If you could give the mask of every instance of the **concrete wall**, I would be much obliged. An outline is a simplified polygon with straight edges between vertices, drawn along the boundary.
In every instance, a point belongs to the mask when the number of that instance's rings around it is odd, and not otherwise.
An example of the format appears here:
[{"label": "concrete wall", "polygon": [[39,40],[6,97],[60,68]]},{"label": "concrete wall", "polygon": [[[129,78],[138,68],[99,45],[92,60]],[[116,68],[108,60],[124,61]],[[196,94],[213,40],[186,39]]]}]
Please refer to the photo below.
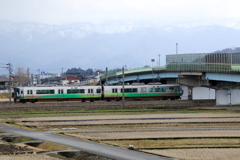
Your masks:
[{"label": "concrete wall", "polygon": [[185,86],[183,86],[182,88],[184,92],[184,93],[181,97],[182,100],[188,100],[189,95],[193,94],[192,95],[192,100],[210,99],[215,99],[215,91],[214,89],[210,89],[205,87],[195,87],[191,90],[189,90],[189,87]]},{"label": "concrete wall", "polygon": [[183,94],[181,97],[182,100],[188,100],[188,87],[184,86],[182,88],[184,93]]},{"label": "concrete wall", "polygon": [[209,99],[215,99],[215,89],[212,89],[204,87],[194,87],[192,90],[192,99],[194,100]]},{"label": "concrete wall", "polygon": [[240,94],[240,90],[238,89],[234,89],[236,90],[232,90],[230,93],[230,90],[216,90],[216,105],[240,105],[240,100],[239,96]]}]

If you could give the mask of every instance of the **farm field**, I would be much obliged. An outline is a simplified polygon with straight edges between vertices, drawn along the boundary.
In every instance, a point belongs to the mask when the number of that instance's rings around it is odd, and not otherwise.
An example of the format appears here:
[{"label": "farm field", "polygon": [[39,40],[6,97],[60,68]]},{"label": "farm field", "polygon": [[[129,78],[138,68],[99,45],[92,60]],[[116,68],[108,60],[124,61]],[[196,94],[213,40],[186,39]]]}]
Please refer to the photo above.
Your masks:
[{"label": "farm field", "polygon": [[195,160],[206,160],[225,159],[234,160],[240,158],[240,118],[239,107],[212,107],[206,106],[175,108],[168,108],[159,106],[143,107],[136,109],[136,107],[120,108],[116,108],[114,112],[111,106],[110,109],[103,107],[103,109],[96,108],[96,109],[71,108],[71,112],[62,113],[67,110],[60,107],[53,107],[49,109],[41,108],[24,107],[24,110],[16,109],[12,110],[5,106],[1,109],[6,111],[0,114],[0,122],[37,131],[48,131],[57,134],[114,146],[119,146],[127,148],[132,144],[137,151],[147,152],[163,156],[180,159]]}]

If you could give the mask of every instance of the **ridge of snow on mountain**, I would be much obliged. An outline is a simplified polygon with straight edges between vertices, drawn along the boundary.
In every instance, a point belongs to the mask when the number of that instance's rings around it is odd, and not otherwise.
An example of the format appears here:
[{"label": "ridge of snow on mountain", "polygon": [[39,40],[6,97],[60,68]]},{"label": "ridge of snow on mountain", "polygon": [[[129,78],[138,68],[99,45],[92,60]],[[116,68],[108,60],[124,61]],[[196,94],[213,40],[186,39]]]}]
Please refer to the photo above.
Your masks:
[{"label": "ridge of snow on mountain", "polygon": [[237,29],[235,30],[240,30],[240,22],[236,20],[201,20],[199,21],[187,22],[183,23],[179,23],[172,25],[175,27],[186,28],[190,28],[204,26],[211,26],[216,25],[228,28]]},{"label": "ridge of snow on mountain", "polygon": [[240,23],[236,21],[225,20],[225,21],[216,20],[200,21],[181,23],[174,24],[170,26],[160,27],[159,23],[146,24],[131,22],[133,21],[115,21],[107,23],[97,25],[89,23],[78,22],[65,25],[51,25],[39,23],[29,22],[14,23],[9,21],[4,20],[0,20],[0,32],[6,36],[10,37],[14,39],[15,36],[20,37],[28,41],[32,41],[36,37],[40,35],[44,35],[49,36],[52,40],[62,38],[62,37],[69,38],[79,39],[93,33],[104,34],[126,33],[127,32],[145,30],[143,29],[150,28],[170,32],[178,28],[186,28],[203,27],[216,25],[224,27],[233,29],[240,30]]}]

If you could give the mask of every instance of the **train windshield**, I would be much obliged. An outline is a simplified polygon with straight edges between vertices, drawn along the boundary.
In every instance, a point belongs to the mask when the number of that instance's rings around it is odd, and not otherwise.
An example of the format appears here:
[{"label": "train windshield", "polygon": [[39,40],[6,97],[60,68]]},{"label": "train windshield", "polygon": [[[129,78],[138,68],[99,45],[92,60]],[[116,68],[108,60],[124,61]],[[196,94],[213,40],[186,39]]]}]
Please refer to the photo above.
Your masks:
[{"label": "train windshield", "polygon": [[14,88],[14,93],[15,95],[19,95],[20,91],[20,89],[18,88]]},{"label": "train windshield", "polygon": [[183,92],[182,87],[180,86],[178,87],[177,88],[178,93],[179,92]]}]

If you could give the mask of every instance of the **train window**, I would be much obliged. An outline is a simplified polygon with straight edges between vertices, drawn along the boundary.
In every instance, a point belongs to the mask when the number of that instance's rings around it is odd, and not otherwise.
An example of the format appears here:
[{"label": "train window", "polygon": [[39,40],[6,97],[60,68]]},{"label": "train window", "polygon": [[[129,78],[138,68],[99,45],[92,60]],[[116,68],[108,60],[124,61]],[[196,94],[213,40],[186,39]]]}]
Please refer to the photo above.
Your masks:
[{"label": "train window", "polygon": [[[136,88],[125,88],[124,91],[126,93],[138,92],[138,89]],[[122,94],[122,90],[121,88],[121,92]]]},{"label": "train window", "polygon": [[155,92],[155,88],[149,88],[149,92]]},{"label": "train window", "polygon": [[174,92],[174,87],[169,87],[169,92]]},{"label": "train window", "polygon": [[160,92],[166,92],[166,88],[160,88]]},{"label": "train window", "polygon": [[155,92],[160,92],[160,88],[155,88]]},{"label": "train window", "polygon": [[132,91],[133,92],[138,92],[138,89],[137,88],[133,88]]},{"label": "train window", "polygon": [[141,92],[144,93],[142,92],[146,92],[146,88],[144,87],[145,88],[141,88]]},{"label": "train window", "polygon": [[85,90],[83,89],[67,89],[67,94],[72,94],[81,93],[85,93]]},{"label": "train window", "polygon": [[14,88],[14,92],[17,96],[18,95],[20,91],[19,88]]},{"label": "train window", "polygon": [[149,92],[166,92],[166,88],[149,88]]},{"label": "train window", "polygon": [[96,89],[96,93],[101,93],[101,89]]},{"label": "train window", "polygon": [[36,90],[36,94],[55,94],[55,91],[53,90]]}]

